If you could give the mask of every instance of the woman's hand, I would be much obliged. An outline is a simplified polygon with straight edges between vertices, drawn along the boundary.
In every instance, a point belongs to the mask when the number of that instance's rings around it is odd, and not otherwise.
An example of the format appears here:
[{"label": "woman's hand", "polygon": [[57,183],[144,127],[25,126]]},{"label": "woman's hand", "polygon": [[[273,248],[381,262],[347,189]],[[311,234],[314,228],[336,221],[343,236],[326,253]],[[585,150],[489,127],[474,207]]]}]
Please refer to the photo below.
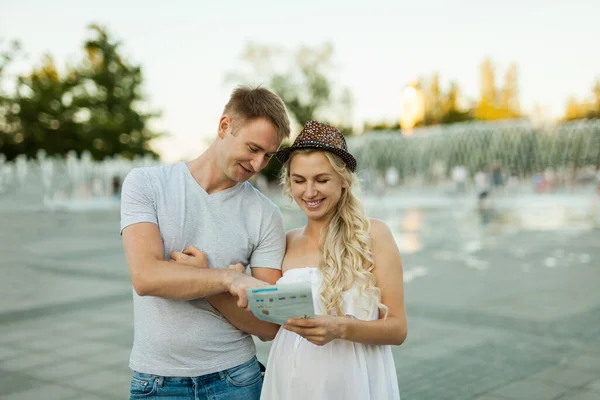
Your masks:
[{"label": "woman's hand", "polygon": [[335,339],[343,339],[346,325],[348,318],[344,317],[324,316],[318,316],[314,318],[303,318],[289,319],[284,326],[282,327],[303,337],[315,345],[322,346]]},{"label": "woman's hand", "polygon": [[[174,251],[170,254],[171,258],[170,261],[174,261],[174,262],[200,268],[207,268],[209,267],[206,254],[194,246],[190,246],[182,252]],[[233,270],[240,273],[246,273],[246,268],[240,263],[229,265],[228,269]]]},{"label": "woman's hand", "polygon": [[174,251],[170,254],[171,258],[171,261],[195,267],[202,268],[207,268],[209,267],[207,259],[206,254],[199,249],[194,246],[189,246],[182,252]]}]

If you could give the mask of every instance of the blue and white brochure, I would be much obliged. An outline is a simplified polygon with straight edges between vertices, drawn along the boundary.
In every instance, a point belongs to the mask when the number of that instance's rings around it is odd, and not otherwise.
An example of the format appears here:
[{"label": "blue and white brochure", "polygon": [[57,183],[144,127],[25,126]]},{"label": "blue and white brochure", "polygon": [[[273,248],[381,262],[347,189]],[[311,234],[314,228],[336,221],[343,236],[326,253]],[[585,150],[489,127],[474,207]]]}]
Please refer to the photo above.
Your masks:
[{"label": "blue and white brochure", "polygon": [[259,319],[264,321],[282,325],[290,318],[311,318],[315,315],[314,310],[311,286],[309,282],[305,283],[297,283],[283,284],[246,289],[249,305],[252,313]]}]

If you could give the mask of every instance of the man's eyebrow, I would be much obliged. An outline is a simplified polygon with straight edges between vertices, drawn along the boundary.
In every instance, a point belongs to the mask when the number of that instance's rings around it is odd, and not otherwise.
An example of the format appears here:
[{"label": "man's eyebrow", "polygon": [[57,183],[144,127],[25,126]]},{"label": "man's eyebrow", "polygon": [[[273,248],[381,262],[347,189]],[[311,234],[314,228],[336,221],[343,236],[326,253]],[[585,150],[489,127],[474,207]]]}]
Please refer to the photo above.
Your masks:
[{"label": "man's eyebrow", "polygon": [[[249,142],[247,143],[252,146],[257,149],[255,150],[261,151],[265,151],[261,146],[254,142]],[[270,152],[272,153],[268,153],[266,154],[272,155],[276,153],[274,152]]]}]

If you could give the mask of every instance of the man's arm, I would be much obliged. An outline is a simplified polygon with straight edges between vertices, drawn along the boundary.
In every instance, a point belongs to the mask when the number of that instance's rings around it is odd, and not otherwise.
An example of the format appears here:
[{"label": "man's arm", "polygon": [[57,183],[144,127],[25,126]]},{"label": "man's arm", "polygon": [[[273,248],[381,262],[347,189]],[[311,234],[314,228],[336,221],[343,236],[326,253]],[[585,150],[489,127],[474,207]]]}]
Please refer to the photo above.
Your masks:
[{"label": "man's arm", "polygon": [[126,258],[133,286],[137,294],[141,296],[155,296],[169,299],[184,300],[190,300],[227,292],[237,297],[239,306],[245,307],[247,302],[245,291],[246,287],[254,287],[264,285],[264,283],[257,279],[230,269],[199,268],[181,263],[175,263],[163,260],[164,248],[158,227],[155,223],[143,222],[126,226],[122,233]]},{"label": "man's arm", "polygon": [[[280,326],[257,319],[251,312],[240,308],[236,305],[236,299],[228,293],[222,293],[205,299],[215,308],[234,326],[244,332],[252,334],[258,337],[263,341],[269,341],[274,339]],[[270,284],[274,284],[282,275],[280,270],[265,268],[255,268],[251,269],[254,277]]]}]

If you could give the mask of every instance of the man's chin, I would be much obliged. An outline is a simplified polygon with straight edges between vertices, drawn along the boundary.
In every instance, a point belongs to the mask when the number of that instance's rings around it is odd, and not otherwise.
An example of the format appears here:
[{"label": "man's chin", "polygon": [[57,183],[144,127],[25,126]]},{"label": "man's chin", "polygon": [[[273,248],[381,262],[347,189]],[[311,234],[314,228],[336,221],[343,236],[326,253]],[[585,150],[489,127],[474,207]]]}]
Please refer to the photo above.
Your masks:
[{"label": "man's chin", "polygon": [[256,174],[239,174],[235,177],[234,181],[238,183],[242,183],[247,181],[255,175]]}]

